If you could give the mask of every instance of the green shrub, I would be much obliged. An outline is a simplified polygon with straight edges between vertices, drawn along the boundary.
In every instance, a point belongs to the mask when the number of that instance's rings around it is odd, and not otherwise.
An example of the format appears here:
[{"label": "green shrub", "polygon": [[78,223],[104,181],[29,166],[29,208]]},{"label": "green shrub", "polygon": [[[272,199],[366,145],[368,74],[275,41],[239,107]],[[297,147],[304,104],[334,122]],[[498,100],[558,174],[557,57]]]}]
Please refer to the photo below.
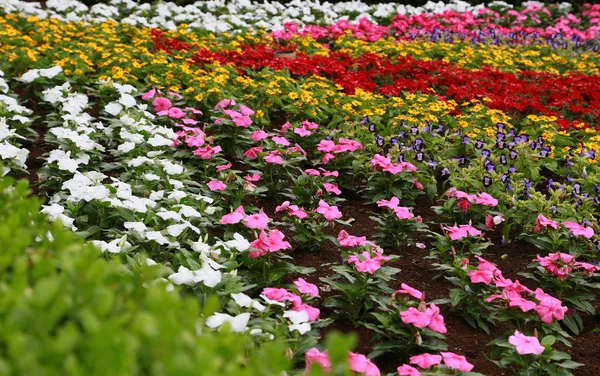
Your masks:
[{"label": "green shrub", "polygon": [[147,266],[144,259],[129,259],[126,268],[118,259],[108,260],[101,257],[98,249],[75,238],[58,223],[50,225],[40,213],[40,198],[28,198],[27,182],[0,178],[0,375],[195,375],[279,375],[291,365],[285,357],[285,346],[277,341],[255,350],[249,335],[205,331],[198,333],[200,310],[195,301],[181,297],[178,292],[168,292],[165,283],[155,282],[164,272],[162,265]]}]

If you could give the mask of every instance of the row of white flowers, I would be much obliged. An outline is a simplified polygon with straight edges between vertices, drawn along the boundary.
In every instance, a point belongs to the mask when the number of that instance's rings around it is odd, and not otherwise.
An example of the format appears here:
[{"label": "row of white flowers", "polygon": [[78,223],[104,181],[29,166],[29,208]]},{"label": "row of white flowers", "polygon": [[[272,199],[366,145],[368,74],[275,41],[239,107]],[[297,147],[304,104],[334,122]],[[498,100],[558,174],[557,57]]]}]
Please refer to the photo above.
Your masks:
[{"label": "row of white flowers", "polygon": [[[220,0],[198,1],[192,5],[182,6],[169,2],[159,2],[155,4],[138,4],[131,0],[112,0],[107,4],[97,4],[91,7],[75,0],[49,0],[46,4],[47,8],[43,9],[39,3],[16,0],[1,0],[0,8],[7,12],[19,12],[23,14],[45,18],[51,17],[66,21],[78,21],[93,22],[104,21],[109,19],[131,24],[166,29],[174,29],[180,24],[187,24],[192,29],[203,29],[214,32],[236,31],[241,28],[262,27],[271,30],[280,29],[285,22],[293,21],[301,24],[312,23],[323,24],[333,23],[341,19],[357,18],[365,17],[376,23],[386,22],[396,14],[442,13],[447,10],[462,12],[468,11],[475,12],[482,7],[513,8],[503,1],[493,1],[475,6],[461,0],[440,1],[436,2],[430,1],[420,8],[393,2],[370,5],[357,1],[342,2],[334,4],[317,0],[296,0],[283,4],[276,1],[264,1],[236,0],[230,1]],[[533,0],[523,4],[541,4]],[[570,3],[563,3],[562,7],[570,7]]]},{"label": "row of white flowers", "polygon": [[26,163],[29,152],[22,144],[25,139],[26,128],[31,124],[31,120],[29,116],[33,111],[21,105],[16,94],[11,92],[7,82],[4,78],[4,72],[0,71],[0,172],[0,176],[4,176],[13,169],[18,169],[22,171],[26,168]]}]

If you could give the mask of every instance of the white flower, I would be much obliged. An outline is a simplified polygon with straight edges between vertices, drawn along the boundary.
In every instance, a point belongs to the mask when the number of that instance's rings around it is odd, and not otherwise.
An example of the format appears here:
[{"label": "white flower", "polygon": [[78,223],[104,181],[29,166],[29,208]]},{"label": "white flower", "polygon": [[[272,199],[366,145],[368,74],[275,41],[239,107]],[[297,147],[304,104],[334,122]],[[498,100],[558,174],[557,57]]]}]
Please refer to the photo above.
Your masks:
[{"label": "white flower", "polygon": [[[175,164],[167,160],[160,160],[159,162],[162,166],[164,171],[168,174],[171,175],[175,175],[183,173],[184,169],[182,165]],[[173,142],[169,140],[171,143]]]},{"label": "white flower", "polygon": [[205,253],[210,252],[211,248],[208,244],[206,244],[200,239],[199,241],[195,242],[192,243],[192,250],[199,253]]},{"label": "white flower", "polygon": [[224,323],[229,323],[230,327],[233,332],[243,332],[246,330],[247,324],[250,318],[250,313],[243,313],[234,317],[227,314],[220,313],[216,313],[206,319],[206,325],[213,329],[222,327]]},{"label": "white flower", "polygon": [[108,113],[114,116],[116,116],[122,111],[123,107],[122,105],[116,102],[110,102],[110,103],[106,105],[104,110]]},{"label": "white flower", "polygon": [[39,78],[39,70],[36,69],[30,70],[25,73],[19,78],[16,79],[18,80],[25,83],[30,83],[34,81],[35,79]]},{"label": "white flower", "polygon": [[120,100],[119,98],[119,103],[126,107],[126,108],[130,108],[136,105],[136,101],[134,97],[129,94],[122,94]]},{"label": "white flower", "polygon": [[148,231],[150,232],[146,232],[146,237],[147,239],[156,241],[158,244],[162,245],[169,244],[170,242],[167,238],[162,235],[159,231]]},{"label": "white flower", "polygon": [[145,180],[152,181],[156,181],[160,180],[160,177],[158,175],[151,173],[146,173],[148,174],[144,174],[143,177]]},{"label": "white flower", "polygon": [[164,146],[170,146],[174,143],[173,142],[172,140],[157,134],[150,138],[149,138],[147,142],[151,145],[155,147]]},{"label": "white flower", "polygon": [[304,334],[311,330],[310,324],[308,321],[309,317],[307,311],[285,311],[283,315],[284,317],[289,318],[292,323],[293,324],[288,326],[290,331],[297,330],[300,334]]},{"label": "white flower", "polygon": [[258,302],[253,300],[248,296],[246,294],[240,293],[236,293],[238,294],[231,294],[232,297],[237,304],[241,307],[249,307],[254,308],[261,312],[263,312],[266,308],[265,306]]},{"label": "white flower", "polygon": [[129,230],[133,230],[143,235],[147,229],[146,225],[142,222],[124,222],[124,227]]},{"label": "white flower", "polygon": [[187,218],[200,218],[202,217],[200,213],[195,209],[194,208],[187,205],[180,205],[179,215],[180,215]]},{"label": "white flower", "polygon": [[55,67],[44,69],[40,69],[38,74],[42,77],[48,78],[52,78],[54,77],[63,71],[62,67],[60,66],[53,66]]},{"label": "white flower", "polygon": [[172,236],[174,237],[178,237],[185,229],[189,227],[188,224],[183,223],[185,224],[174,224],[167,227],[167,233]]},{"label": "white flower", "polygon": [[121,144],[117,147],[118,152],[119,151],[125,153],[127,153],[135,148],[135,143],[131,142],[126,142]]},{"label": "white flower", "polygon": [[191,284],[195,282],[196,277],[194,272],[183,266],[180,266],[177,272],[173,274],[169,275],[168,279],[172,282],[177,285],[187,284]]},{"label": "white flower", "polygon": [[156,215],[164,220],[175,220],[179,222],[183,220],[180,214],[174,211],[168,211],[164,209],[161,209],[161,211],[157,213],[156,214]]},{"label": "white flower", "polygon": [[234,236],[234,240],[232,240],[225,242],[225,244],[228,248],[232,248],[237,250],[239,252],[244,252],[248,250],[251,246],[251,243],[241,235],[238,233],[234,233],[233,238]]}]

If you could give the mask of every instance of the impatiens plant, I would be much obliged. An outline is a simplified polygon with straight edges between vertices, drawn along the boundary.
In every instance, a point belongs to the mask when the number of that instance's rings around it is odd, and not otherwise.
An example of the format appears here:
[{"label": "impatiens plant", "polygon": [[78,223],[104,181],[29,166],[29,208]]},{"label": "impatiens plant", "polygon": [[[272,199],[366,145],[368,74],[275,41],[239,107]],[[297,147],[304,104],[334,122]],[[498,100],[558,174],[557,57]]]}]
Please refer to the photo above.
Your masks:
[{"label": "impatiens plant", "polygon": [[410,208],[399,206],[399,199],[395,196],[388,200],[383,200],[377,201],[377,206],[384,209],[377,215],[369,217],[380,225],[377,228],[379,232],[375,238],[380,245],[387,246],[400,247],[408,243],[412,242],[412,236],[417,235],[414,233],[426,231],[427,227],[419,216],[416,217],[410,210]]},{"label": "impatiens plant", "polygon": [[579,368],[582,364],[572,361],[570,356],[563,352],[553,350],[551,346],[555,343],[556,339],[552,335],[548,335],[539,340],[536,331],[533,336],[528,336],[517,330],[511,336],[495,339],[490,344],[494,346],[490,356],[493,361],[502,368],[506,368],[510,370],[511,374],[518,375],[538,375],[541,373],[551,375],[573,375],[572,370]]},{"label": "impatiens plant", "polygon": [[328,277],[321,278],[322,281],[329,285],[334,294],[324,301],[325,306],[333,308],[338,316],[347,317],[356,326],[362,324],[368,315],[378,308],[387,309],[389,297],[393,292],[389,284],[393,277],[401,270],[383,265],[384,262],[392,260],[395,256],[384,256],[382,249],[370,242],[361,244],[351,243],[356,245],[349,246],[350,250],[343,250],[345,264],[333,266],[331,269],[334,273]]},{"label": "impatiens plant", "polygon": [[363,325],[375,332],[378,343],[373,346],[373,351],[370,356],[375,357],[388,352],[393,352],[406,356],[427,350],[432,351],[446,350],[447,346],[444,341],[447,331],[444,318],[440,313],[439,307],[434,303],[428,305],[425,301],[425,294],[403,283],[400,289],[394,292],[386,309],[379,309],[371,315],[373,320]]},{"label": "impatiens plant", "polygon": [[572,309],[573,313],[565,316],[563,321],[574,334],[579,334],[583,329],[583,321],[579,312],[594,315],[596,311],[592,303],[595,298],[594,290],[600,289],[600,285],[597,281],[600,274],[600,266],[578,261],[575,256],[560,252],[556,252],[545,257],[538,256],[529,264],[530,272],[523,272],[519,274],[537,281],[544,291],[550,292]]}]

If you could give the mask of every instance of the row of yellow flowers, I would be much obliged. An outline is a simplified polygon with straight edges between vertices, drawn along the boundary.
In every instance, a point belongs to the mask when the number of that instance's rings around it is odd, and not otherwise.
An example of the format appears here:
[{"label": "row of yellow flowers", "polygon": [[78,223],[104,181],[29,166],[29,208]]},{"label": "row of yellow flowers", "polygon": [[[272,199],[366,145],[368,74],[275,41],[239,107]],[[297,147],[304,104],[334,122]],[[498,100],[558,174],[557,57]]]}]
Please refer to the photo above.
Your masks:
[{"label": "row of yellow flowers", "polygon": [[[557,137],[568,139],[566,132],[559,132],[553,117],[531,115],[517,122],[501,111],[486,108],[486,98],[462,103],[439,100],[433,91],[429,93],[405,94],[401,97],[389,97],[359,90],[353,95],[344,94],[341,87],[322,77],[292,78],[286,71],[276,72],[269,70],[256,71],[240,76],[234,66],[205,66],[201,68],[193,64],[190,53],[181,52],[170,55],[162,51],[154,51],[150,29],[109,22],[87,25],[80,23],[64,23],[51,19],[24,18],[14,15],[0,16],[0,53],[6,57],[0,68],[10,75],[17,76],[32,68],[44,68],[56,64],[62,66],[66,75],[83,85],[91,80],[104,79],[129,83],[143,88],[151,86],[164,87],[190,95],[205,106],[213,105],[222,98],[233,97],[256,109],[256,122],[267,125],[275,112],[282,112],[292,119],[309,119],[334,125],[368,116],[377,124],[384,136],[391,136],[398,132],[401,122],[423,126],[427,121],[463,129],[471,138],[480,134],[495,135],[495,123],[505,123],[551,142]],[[440,43],[382,41],[370,44],[346,36],[338,40],[339,47],[355,55],[368,51],[389,56],[405,53],[422,59],[429,49],[463,66],[469,55],[485,56],[500,65],[503,54],[510,55],[515,64],[522,64],[528,56],[523,50],[491,46],[471,46],[460,51],[455,45]],[[223,35],[189,33],[183,27],[167,34],[172,37],[215,51],[222,48],[238,49],[240,44],[254,44],[265,40],[265,35],[250,33]],[[309,37],[298,38],[300,48],[312,54],[326,54],[328,50]],[[600,151],[599,138],[582,131],[572,131],[582,135],[587,147]],[[565,58],[563,68],[591,72],[594,68],[588,67],[585,59],[580,60],[585,67]],[[544,56],[552,60],[548,65],[560,66],[560,56],[546,51]],[[559,154],[569,151],[570,145],[554,150]]]}]

